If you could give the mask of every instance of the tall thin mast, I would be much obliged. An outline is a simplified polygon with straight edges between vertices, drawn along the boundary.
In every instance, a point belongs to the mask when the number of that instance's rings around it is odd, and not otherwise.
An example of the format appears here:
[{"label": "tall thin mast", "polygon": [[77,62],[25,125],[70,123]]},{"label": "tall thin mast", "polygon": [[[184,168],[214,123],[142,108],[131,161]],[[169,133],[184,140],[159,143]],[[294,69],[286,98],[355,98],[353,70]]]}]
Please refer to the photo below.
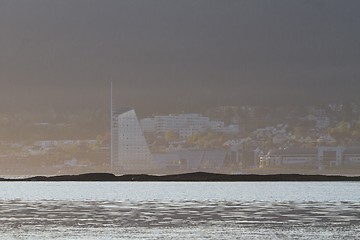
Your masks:
[{"label": "tall thin mast", "polygon": [[111,136],[110,143],[110,162],[111,172],[113,169],[113,84],[111,80],[110,93],[110,138]]}]

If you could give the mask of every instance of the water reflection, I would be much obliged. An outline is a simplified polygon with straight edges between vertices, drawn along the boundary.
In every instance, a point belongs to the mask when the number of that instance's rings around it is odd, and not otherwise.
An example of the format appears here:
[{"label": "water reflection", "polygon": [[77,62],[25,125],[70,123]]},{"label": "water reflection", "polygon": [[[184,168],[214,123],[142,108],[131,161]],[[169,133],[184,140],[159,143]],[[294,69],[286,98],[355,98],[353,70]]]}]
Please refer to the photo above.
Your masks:
[{"label": "water reflection", "polygon": [[271,202],[254,201],[248,202],[224,201],[205,201],[159,202],[155,201],[135,202],[85,201],[33,201],[11,200],[0,202],[0,225],[6,228],[17,228],[22,226],[75,227],[96,228],[111,227],[185,227],[202,225],[207,226],[231,226],[254,227],[258,226],[265,227],[278,227],[283,228],[285,224],[289,226],[335,227],[360,226],[360,203],[356,202]]},{"label": "water reflection", "polygon": [[50,239],[54,240],[67,239],[180,239],[308,239],[360,239],[360,213],[359,188],[357,183],[202,183],[54,183],[9,183],[5,182],[1,184],[0,209],[0,239]]}]

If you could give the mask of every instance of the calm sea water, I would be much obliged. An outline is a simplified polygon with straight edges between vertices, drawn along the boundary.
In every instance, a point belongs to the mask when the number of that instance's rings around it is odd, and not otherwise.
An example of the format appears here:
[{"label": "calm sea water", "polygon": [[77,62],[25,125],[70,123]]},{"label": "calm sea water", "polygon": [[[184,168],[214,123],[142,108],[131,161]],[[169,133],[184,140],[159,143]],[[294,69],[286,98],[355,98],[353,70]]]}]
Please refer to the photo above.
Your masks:
[{"label": "calm sea water", "polygon": [[0,182],[0,239],[200,239],[360,239],[360,183],[352,182],[244,182],[224,183],[126,182]]}]

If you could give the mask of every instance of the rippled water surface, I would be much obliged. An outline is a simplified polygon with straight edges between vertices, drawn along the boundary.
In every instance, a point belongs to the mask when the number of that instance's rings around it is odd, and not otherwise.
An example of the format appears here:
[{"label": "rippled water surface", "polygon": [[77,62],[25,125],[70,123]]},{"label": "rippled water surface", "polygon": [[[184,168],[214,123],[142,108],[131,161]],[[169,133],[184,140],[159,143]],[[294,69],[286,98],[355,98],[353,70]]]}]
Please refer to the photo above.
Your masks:
[{"label": "rippled water surface", "polygon": [[0,182],[0,239],[173,239],[360,239],[360,184],[355,182],[257,182],[215,183],[184,183],[160,182],[153,183],[117,182]]}]

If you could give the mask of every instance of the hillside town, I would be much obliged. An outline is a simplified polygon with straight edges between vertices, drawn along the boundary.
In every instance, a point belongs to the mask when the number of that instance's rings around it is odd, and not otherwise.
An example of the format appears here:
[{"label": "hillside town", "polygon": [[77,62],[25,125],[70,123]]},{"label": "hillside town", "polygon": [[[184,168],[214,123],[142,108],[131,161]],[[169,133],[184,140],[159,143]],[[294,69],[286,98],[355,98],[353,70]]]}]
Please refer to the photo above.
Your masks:
[{"label": "hillside town", "polygon": [[[279,107],[249,106],[225,106],[210,108],[200,113],[186,113],[156,114],[139,118],[139,123],[157,170],[153,172],[159,174],[195,171],[201,171],[231,173],[327,173],[357,174],[360,169],[360,104],[354,103],[328,104],[314,106],[283,106]],[[0,174],[9,175],[61,174],[91,172],[111,172],[110,141],[111,137],[108,113],[98,110],[87,110],[79,113],[61,114],[54,112],[42,115],[25,113],[15,114],[4,114],[0,116],[0,161],[2,166]]]}]

